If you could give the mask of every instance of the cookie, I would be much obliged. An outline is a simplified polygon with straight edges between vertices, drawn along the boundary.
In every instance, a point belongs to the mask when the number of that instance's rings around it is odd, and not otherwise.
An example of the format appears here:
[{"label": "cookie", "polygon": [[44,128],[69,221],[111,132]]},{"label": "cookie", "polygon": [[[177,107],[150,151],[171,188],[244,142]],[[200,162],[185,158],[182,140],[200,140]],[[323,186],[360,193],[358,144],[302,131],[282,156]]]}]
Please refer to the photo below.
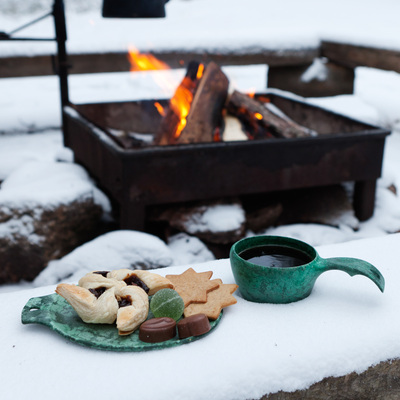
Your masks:
[{"label": "cookie", "polygon": [[167,275],[166,278],[170,280],[175,287],[175,289],[184,301],[185,308],[192,303],[205,303],[207,300],[207,293],[211,292],[219,287],[219,283],[218,280],[210,281],[212,275],[212,271],[198,273],[191,268],[179,275]]},{"label": "cookie", "polygon": [[213,320],[217,319],[222,309],[226,307],[237,303],[237,300],[232,295],[237,289],[239,285],[233,284],[223,284],[219,278],[210,282],[215,282],[219,284],[219,288],[208,293],[207,298],[207,302],[202,304],[199,303],[195,304],[191,304],[186,307],[184,311],[184,316],[187,317],[198,314],[205,314],[209,319]]}]

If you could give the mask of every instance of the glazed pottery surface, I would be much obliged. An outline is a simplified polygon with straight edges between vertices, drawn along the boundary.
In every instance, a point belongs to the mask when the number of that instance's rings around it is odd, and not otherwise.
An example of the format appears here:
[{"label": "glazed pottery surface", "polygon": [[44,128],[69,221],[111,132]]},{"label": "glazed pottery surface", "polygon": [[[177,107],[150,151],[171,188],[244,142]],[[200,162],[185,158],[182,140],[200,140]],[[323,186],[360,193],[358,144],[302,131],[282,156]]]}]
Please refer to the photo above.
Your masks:
[{"label": "glazed pottery surface", "polygon": [[[204,335],[179,339],[178,334],[172,339],[157,343],[150,343],[144,342],[139,339],[139,330],[127,336],[120,336],[115,324],[110,325],[106,324],[90,324],[83,322],[69,303],[63,298],[57,294],[52,294],[47,296],[31,298],[24,307],[22,313],[22,324],[29,324],[33,323],[45,325],[50,328],[62,336],[74,342],[84,346],[102,350],[106,350],[118,352],[139,352],[174,347],[193,342],[206,336],[213,331],[220,321],[222,316],[222,311],[217,320],[210,322],[211,330]],[[154,317],[150,311],[148,319]]]},{"label": "glazed pottery surface", "polygon": [[[277,236],[256,236],[243,239],[233,245],[230,252],[230,260],[232,271],[242,297],[247,300],[260,303],[274,303],[279,304],[299,301],[309,296],[316,280],[322,273],[331,270],[341,270],[351,275],[363,275],[372,280],[383,293],[385,281],[379,270],[369,263],[359,259],[342,257],[325,259],[321,258],[313,247],[299,240]],[[270,245],[302,251],[312,260],[308,263],[295,267],[281,268],[261,266],[245,260],[239,254],[248,249]]]}]

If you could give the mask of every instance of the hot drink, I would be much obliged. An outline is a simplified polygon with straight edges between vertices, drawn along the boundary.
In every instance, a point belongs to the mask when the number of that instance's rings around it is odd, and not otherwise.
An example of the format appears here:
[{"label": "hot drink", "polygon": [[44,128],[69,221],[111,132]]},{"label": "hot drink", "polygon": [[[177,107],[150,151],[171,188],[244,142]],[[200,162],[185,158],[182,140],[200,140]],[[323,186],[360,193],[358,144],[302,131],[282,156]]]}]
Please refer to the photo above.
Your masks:
[{"label": "hot drink", "polygon": [[294,267],[306,264],[312,261],[312,258],[305,253],[294,248],[282,246],[270,245],[266,245],[264,246],[259,246],[247,249],[240,253],[239,256],[249,262],[262,266],[280,268],[285,268]]}]

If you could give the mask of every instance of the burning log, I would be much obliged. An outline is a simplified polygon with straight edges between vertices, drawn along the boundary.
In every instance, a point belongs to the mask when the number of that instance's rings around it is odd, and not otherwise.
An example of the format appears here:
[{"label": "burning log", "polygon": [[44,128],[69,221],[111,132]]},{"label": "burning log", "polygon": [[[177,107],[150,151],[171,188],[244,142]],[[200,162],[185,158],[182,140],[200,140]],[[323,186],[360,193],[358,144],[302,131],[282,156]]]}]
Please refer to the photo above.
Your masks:
[{"label": "burning log", "polygon": [[255,139],[273,137],[290,138],[313,136],[312,131],[302,126],[287,118],[280,116],[275,113],[270,111],[264,104],[248,96],[237,91],[234,91],[228,100],[227,109],[228,113],[237,117],[248,129],[250,138]]},{"label": "burning log", "polygon": [[185,128],[177,140],[177,143],[187,143],[210,142],[214,141],[214,135],[216,128],[220,125],[222,117],[222,113],[228,94],[229,80],[216,63],[210,62],[208,65],[197,89],[187,119],[187,123]]},{"label": "burning log", "polygon": [[171,98],[169,108],[166,110],[160,126],[155,138],[154,143],[158,145],[162,145],[175,144],[186,124],[186,118],[189,112],[193,97],[202,75],[198,73],[205,67],[203,65],[195,61],[191,61],[188,66],[186,75],[176,90],[175,95]]}]

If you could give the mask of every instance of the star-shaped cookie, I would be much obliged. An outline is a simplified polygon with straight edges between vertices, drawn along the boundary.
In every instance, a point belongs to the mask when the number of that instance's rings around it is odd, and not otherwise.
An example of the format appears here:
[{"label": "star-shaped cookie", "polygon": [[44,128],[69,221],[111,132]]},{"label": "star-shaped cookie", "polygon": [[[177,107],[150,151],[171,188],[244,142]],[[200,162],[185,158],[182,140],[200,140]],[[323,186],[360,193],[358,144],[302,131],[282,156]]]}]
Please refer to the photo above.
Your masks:
[{"label": "star-shaped cookie", "polygon": [[202,304],[191,304],[185,308],[184,312],[184,316],[187,317],[197,314],[205,314],[209,319],[213,320],[217,319],[222,309],[223,308],[237,303],[237,300],[232,295],[237,289],[239,285],[233,284],[223,284],[219,278],[210,282],[218,282],[219,288],[208,293],[207,298],[207,302]]},{"label": "star-shaped cookie", "polygon": [[175,289],[184,301],[185,307],[192,303],[205,303],[207,300],[207,293],[211,292],[219,287],[219,283],[217,280],[209,281],[212,275],[212,271],[198,273],[191,268],[179,275],[167,275],[166,278],[170,280],[175,287]]}]

